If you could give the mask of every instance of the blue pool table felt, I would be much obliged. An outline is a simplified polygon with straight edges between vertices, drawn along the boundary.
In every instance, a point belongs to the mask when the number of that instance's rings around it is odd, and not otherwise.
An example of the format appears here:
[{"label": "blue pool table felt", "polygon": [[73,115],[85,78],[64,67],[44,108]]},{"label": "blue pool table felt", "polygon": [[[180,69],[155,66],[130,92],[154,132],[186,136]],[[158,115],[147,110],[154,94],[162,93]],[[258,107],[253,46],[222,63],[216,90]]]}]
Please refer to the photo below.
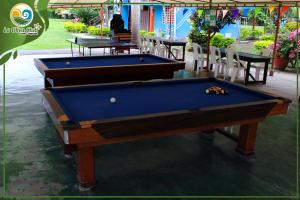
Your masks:
[{"label": "blue pool table felt", "polygon": [[[190,80],[186,81],[177,81],[169,83],[154,83],[138,85],[127,84],[120,86],[97,86],[66,88],[53,88],[51,91],[54,97],[71,120],[75,122],[90,120],[97,120],[141,115],[165,112],[184,110],[196,109],[208,107],[227,105],[273,99],[273,97],[246,89],[232,84],[219,81],[197,80]],[[229,91],[229,95],[221,95],[205,94],[205,90],[213,86],[219,86]],[[111,103],[110,100],[112,97],[116,98],[116,103]]]},{"label": "blue pool table felt", "polygon": [[[165,63],[172,63],[173,61],[149,55],[131,55],[127,56],[113,56],[91,57],[75,57],[77,58],[71,57],[69,58],[41,59],[43,63],[47,66],[48,69],[76,68],[78,67],[82,68],[86,67],[105,66],[126,65],[148,64]],[[142,61],[140,60],[141,56],[144,60]]]}]

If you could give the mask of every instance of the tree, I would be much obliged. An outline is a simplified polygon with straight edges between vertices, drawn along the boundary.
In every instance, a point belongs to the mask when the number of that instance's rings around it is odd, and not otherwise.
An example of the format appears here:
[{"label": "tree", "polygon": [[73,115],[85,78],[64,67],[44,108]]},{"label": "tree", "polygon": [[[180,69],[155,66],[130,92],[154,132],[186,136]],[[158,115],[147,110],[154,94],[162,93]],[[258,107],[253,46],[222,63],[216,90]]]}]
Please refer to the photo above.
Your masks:
[{"label": "tree", "polygon": [[70,12],[76,16],[80,18],[81,22],[83,22],[83,23],[88,25],[92,19],[98,16],[98,12],[97,9],[91,8],[81,8],[77,9],[71,9]]},{"label": "tree", "polygon": [[216,26],[212,27],[211,27],[205,23],[205,17],[206,13],[202,10],[198,9],[190,19],[190,22],[192,26],[192,29],[189,35],[189,37],[192,41],[197,43],[201,45],[203,45],[207,44],[208,36],[208,31],[210,27],[211,37],[211,38],[218,32],[226,26],[224,25],[235,24],[236,20],[240,18],[240,14],[237,9],[233,9],[229,10],[228,11],[223,17],[223,9],[219,10],[219,14],[217,17],[216,22]]}]

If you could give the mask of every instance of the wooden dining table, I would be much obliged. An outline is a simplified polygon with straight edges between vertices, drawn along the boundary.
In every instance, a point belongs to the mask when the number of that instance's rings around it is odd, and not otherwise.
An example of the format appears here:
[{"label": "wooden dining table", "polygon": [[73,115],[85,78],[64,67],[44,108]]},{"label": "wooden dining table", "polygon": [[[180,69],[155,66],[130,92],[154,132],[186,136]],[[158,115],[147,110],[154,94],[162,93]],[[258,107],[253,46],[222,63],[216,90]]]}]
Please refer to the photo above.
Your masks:
[{"label": "wooden dining table", "polygon": [[[271,58],[269,57],[255,54],[242,52],[238,52],[239,58],[239,60],[247,62],[247,65],[243,67],[247,68],[246,69],[245,81],[245,85],[249,84],[258,83],[266,84],[267,78],[268,66],[271,60]],[[263,79],[261,80],[256,80],[254,76],[250,73],[250,69],[253,63],[264,63],[263,74]],[[221,57],[226,57],[226,49],[222,48],[220,49],[221,55]],[[203,48],[203,53],[207,53],[207,49]],[[249,79],[251,78],[252,80]]]}]

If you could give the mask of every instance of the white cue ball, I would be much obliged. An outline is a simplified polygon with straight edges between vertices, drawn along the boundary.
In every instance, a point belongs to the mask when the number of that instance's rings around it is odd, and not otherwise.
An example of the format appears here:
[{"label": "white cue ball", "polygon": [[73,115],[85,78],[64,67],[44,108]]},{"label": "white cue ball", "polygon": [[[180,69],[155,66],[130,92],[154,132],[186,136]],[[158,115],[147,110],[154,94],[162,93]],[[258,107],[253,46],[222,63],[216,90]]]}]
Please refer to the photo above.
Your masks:
[{"label": "white cue ball", "polygon": [[111,103],[115,103],[116,102],[116,98],[115,97],[111,97],[110,100]]},{"label": "white cue ball", "polygon": [[70,62],[66,62],[66,65],[70,65]]}]

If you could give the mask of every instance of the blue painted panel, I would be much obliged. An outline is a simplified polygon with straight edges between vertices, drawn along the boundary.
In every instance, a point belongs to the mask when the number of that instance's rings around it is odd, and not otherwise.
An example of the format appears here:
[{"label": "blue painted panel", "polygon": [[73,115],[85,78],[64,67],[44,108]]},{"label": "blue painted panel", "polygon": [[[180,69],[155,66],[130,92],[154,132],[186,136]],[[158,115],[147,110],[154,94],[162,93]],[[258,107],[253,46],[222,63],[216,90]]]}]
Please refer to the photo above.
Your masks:
[{"label": "blue painted panel", "polygon": [[174,36],[178,39],[181,39],[187,37],[191,29],[191,26],[189,22],[190,17],[194,14],[195,10],[194,8],[177,8],[176,17],[176,36]]},{"label": "blue painted panel", "polygon": [[165,29],[165,25],[163,23],[163,7],[158,5],[154,6],[153,5],[154,11],[154,31],[158,34],[159,32],[163,32]]},{"label": "blue painted panel", "polygon": [[246,16],[248,15],[249,11],[251,11],[251,10],[256,8],[254,7],[243,7],[243,16],[247,17]]},{"label": "blue painted panel", "polygon": [[128,29],[128,23],[129,13],[130,9],[129,6],[125,5],[126,6],[122,6],[122,11],[121,16],[122,14],[122,18],[124,21],[124,28],[127,29]]},{"label": "blue painted panel", "polygon": [[[194,8],[177,8],[176,17],[176,35],[175,37],[179,39],[187,37],[191,29],[191,26],[189,22],[190,16],[197,10]],[[169,34],[168,29],[169,31],[169,24],[163,24],[163,7],[158,5],[154,7],[154,13],[155,17],[154,22],[154,27],[155,31],[158,35],[159,31],[166,32],[167,36]],[[225,35],[227,34],[236,39],[239,37],[240,24],[240,20],[238,20],[236,24],[233,24],[227,25],[219,32]],[[172,36],[174,36],[174,27],[172,24]],[[248,10],[252,8],[250,6]]]},{"label": "blue painted panel", "polygon": [[230,37],[232,37],[236,39],[238,38],[240,33],[239,34],[240,26],[240,20],[237,20],[236,24],[224,25],[226,26],[222,29],[221,29],[220,33],[221,33],[226,36],[226,34],[230,35]]}]

